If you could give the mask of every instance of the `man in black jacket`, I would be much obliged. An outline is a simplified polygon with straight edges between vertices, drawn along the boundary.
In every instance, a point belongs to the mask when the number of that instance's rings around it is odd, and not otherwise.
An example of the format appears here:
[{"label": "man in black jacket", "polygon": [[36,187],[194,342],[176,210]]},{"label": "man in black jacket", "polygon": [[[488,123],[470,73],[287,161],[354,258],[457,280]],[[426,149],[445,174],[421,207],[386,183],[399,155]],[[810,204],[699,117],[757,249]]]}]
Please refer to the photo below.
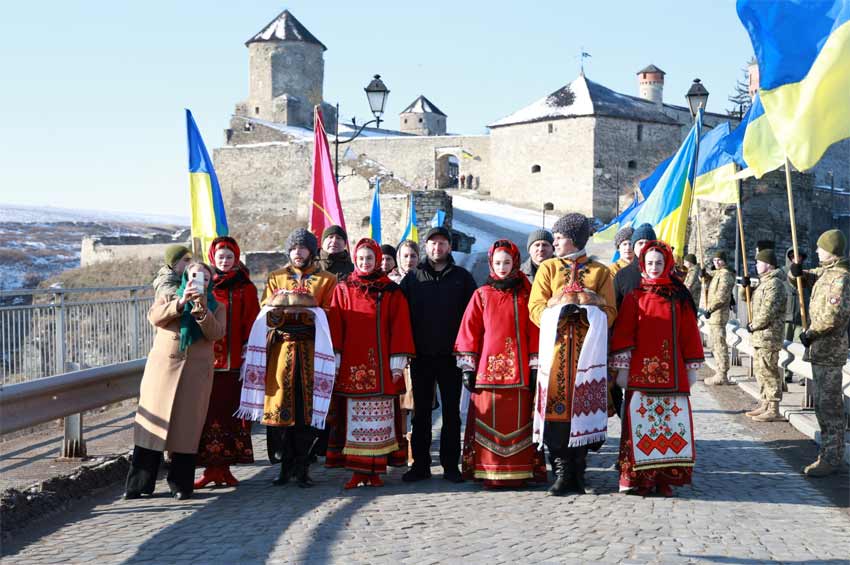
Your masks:
[{"label": "man in black jacket", "polygon": [[402,478],[406,483],[430,478],[432,426],[431,413],[435,383],[439,384],[443,419],[440,440],[440,462],[444,470],[444,479],[454,482],[463,482],[458,466],[461,452],[460,437],[461,424],[460,415],[461,373],[453,353],[454,344],[465,309],[476,288],[476,284],[468,270],[454,264],[451,254],[451,235],[445,227],[429,229],[425,238],[425,258],[416,269],[407,274],[400,285],[409,303],[416,355],[411,365],[414,402],[414,412],[411,438],[414,465]]},{"label": "man in black jacket", "polygon": [[636,228],[631,236],[632,246],[634,253],[634,258],[631,264],[624,267],[617,272],[614,278],[615,293],[618,310],[621,305],[622,301],[626,294],[639,287],[641,283],[641,274],[639,264],[639,256],[643,249],[649,241],[657,240],[653,227],[649,224],[645,223]]}]

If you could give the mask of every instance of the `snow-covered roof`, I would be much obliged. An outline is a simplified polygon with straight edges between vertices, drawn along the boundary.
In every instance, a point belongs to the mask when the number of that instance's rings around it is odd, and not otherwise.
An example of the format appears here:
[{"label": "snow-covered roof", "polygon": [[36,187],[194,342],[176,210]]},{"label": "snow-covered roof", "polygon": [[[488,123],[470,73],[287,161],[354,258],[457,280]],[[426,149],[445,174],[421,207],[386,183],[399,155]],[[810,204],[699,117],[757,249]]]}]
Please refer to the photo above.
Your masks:
[{"label": "snow-covered roof", "polygon": [[316,44],[322,47],[323,50],[327,50],[326,46],[322,43],[297,20],[288,10],[284,10],[270,22],[259,32],[245,43],[246,46],[252,43],[258,42],[277,41],[297,41]]},{"label": "snow-covered roof", "polygon": [[401,114],[408,113],[434,113],[446,117],[446,115],[429,100],[423,95],[421,95],[417,98],[401,112]]},{"label": "snow-covered roof", "polygon": [[[361,132],[360,137],[418,137],[414,134],[381,128],[365,127]],[[354,124],[339,122],[339,132],[341,140],[348,137],[356,132],[361,127]]]},{"label": "snow-covered roof", "polygon": [[295,140],[312,141],[314,134],[312,129],[294,126],[290,126],[285,124],[269,121],[251,117],[241,116],[235,115],[234,118],[240,119],[246,122],[259,125],[292,136]]},{"label": "snow-covered roof", "polygon": [[622,94],[589,80],[583,74],[567,85],[504,118],[489,125],[490,128],[526,123],[583,116],[604,116],[659,123],[678,125],[678,121],[662,112],[655,103],[640,98]]}]

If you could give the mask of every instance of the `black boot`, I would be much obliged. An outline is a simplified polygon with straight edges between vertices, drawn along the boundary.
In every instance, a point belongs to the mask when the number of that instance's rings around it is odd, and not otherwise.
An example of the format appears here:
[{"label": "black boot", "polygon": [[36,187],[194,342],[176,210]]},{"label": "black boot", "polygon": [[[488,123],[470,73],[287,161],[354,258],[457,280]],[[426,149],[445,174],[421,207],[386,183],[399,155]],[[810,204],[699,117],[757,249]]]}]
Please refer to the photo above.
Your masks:
[{"label": "black boot", "polygon": [[137,446],[134,446],[132,457],[131,467],[128,473],[125,486],[125,499],[136,499],[144,494],[149,495],[153,494],[158,473],[162,457],[162,453]]},{"label": "black boot", "polygon": [[569,493],[568,475],[567,462],[562,453],[555,454],[553,469],[555,476],[555,481],[548,491],[548,494],[554,496],[564,496]]},{"label": "black boot", "polygon": [[289,482],[293,475],[293,465],[284,460],[281,462],[278,476],[275,480],[271,483],[276,486],[284,486]]},{"label": "black boot", "polygon": [[302,488],[308,488],[316,485],[309,475],[309,455],[302,456],[296,457],[295,464],[295,475],[298,486]]},{"label": "black boot", "polygon": [[178,453],[172,452],[172,463],[167,476],[167,481],[170,489],[173,496],[179,500],[189,499],[192,496],[194,488],[194,478],[196,467],[196,458],[195,454]]},{"label": "black boot", "polygon": [[282,486],[287,484],[294,474],[295,460],[295,448],[292,435],[288,428],[284,428],[282,433],[280,433],[280,439],[276,447],[278,450],[275,456],[280,462],[280,468],[278,478],[274,480],[272,484],[276,486]]},{"label": "black boot", "polygon": [[585,481],[585,472],[587,464],[587,448],[576,448],[575,452],[572,459],[572,472],[573,478],[572,482],[573,490],[579,494],[595,494],[595,490],[587,485]]}]

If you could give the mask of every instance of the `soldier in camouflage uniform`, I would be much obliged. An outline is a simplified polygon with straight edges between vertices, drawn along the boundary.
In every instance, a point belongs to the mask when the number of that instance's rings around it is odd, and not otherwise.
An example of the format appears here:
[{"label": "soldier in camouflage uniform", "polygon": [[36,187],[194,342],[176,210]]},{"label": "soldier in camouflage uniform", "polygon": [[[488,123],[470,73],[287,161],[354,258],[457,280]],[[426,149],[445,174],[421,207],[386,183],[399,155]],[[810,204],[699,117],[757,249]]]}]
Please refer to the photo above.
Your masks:
[{"label": "soldier in camouflage uniform", "polygon": [[684,257],[684,266],[688,269],[684,279],[684,283],[691,295],[696,305],[700,307],[702,286],[701,279],[701,270],[695,255],[693,254],[689,254]]},{"label": "soldier in camouflage uniform", "polygon": [[706,306],[704,314],[709,317],[708,323],[713,356],[716,364],[715,375],[704,380],[706,385],[719,385],[732,384],[728,379],[729,357],[725,328],[730,316],[730,308],[735,282],[735,274],[727,265],[727,256],[725,251],[720,250],[715,253],[713,260],[714,270],[710,273],[703,273],[703,284],[708,284],[708,290]]},{"label": "soldier in camouflage uniform", "polygon": [[[756,254],[756,265],[760,280],[753,294],[752,305],[753,319],[747,326],[747,330],[752,333],[751,342],[754,348],[754,372],[760,387],[761,396],[759,407],[745,414],[756,421],[765,422],[784,420],[779,412],[779,404],[782,398],[783,386],[779,365],[779,353],[783,344],[783,330],[786,302],[786,290],[784,272],[777,268],[777,259],[773,249],[763,249]],[[749,277],[743,277],[743,283],[745,287],[750,285]]]},{"label": "soldier in camouflage uniform", "polygon": [[815,388],[815,410],[821,433],[818,460],[802,470],[807,476],[820,477],[838,472],[843,458],[845,421],[842,385],[842,366],[847,362],[848,346],[847,328],[850,321],[850,261],[845,256],[847,245],[844,235],[838,230],[829,230],[821,235],[817,242],[817,252],[821,267],[804,272],[798,263],[793,264],[789,276],[802,277],[805,285],[812,286],[810,305],[811,326],[800,335],[800,342],[808,348]]}]

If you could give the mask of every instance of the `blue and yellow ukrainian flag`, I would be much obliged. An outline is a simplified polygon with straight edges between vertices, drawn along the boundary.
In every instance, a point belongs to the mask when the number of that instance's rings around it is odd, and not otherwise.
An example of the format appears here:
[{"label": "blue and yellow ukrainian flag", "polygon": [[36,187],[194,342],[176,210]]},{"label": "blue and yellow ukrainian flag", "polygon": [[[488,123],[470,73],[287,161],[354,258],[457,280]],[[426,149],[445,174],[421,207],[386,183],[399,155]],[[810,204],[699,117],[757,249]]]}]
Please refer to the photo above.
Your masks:
[{"label": "blue and yellow ukrainian flag", "polygon": [[643,202],[632,221],[634,226],[649,222],[653,227],[658,238],[668,243],[674,250],[674,255],[680,258],[684,255],[686,230],[690,210],[696,167],[695,161],[702,125],[703,111],[700,109],[695,123],[684,142],[672,159],[650,195]]},{"label": "blue and yellow ukrainian flag", "polygon": [[186,109],[188,144],[191,210],[191,228],[192,238],[200,240],[201,250],[200,255],[206,260],[208,247],[211,241],[219,236],[228,235],[228,226],[219,184],[213,165],[199,131],[190,110]]},{"label": "blue and yellow ukrainian flag", "polygon": [[850,137],[850,29],[850,0],[737,0],[737,12],[750,37],[759,67],[761,104],[779,145],[795,167],[800,170],[810,169],[818,162],[828,147],[837,141]]},{"label": "blue and yellow ukrainian flag", "polygon": [[774,134],[771,124],[765,113],[759,94],[756,94],[742,124],[736,130],[733,135],[743,126],[742,144],[740,154],[747,168],[738,175],[742,177],[753,176],[760,179],[766,173],[777,169],[785,164],[785,153]]},{"label": "blue and yellow ukrainian flag", "polygon": [[700,141],[699,151],[694,192],[694,197],[701,200],[729,204],[737,202],[737,183],[733,176],[737,173],[735,160],[727,151],[726,141],[730,134],[730,126],[729,122],[724,122],[705,134]]},{"label": "blue and yellow ukrainian flag", "polygon": [[419,237],[416,212],[413,192],[410,195],[410,206],[409,210],[408,223],[402,236],[400,241],[411,240],[417,243],[419,242]]},{"label": "blue and yellow ukrainian flag", "polygon": [[376,179],[375,187],[371,209],[370,224],[370,233],[369,237],[375,241],[380,245],[382,243],[381,238],[382,237],[381,222],[380,193],[380,180]]}]

